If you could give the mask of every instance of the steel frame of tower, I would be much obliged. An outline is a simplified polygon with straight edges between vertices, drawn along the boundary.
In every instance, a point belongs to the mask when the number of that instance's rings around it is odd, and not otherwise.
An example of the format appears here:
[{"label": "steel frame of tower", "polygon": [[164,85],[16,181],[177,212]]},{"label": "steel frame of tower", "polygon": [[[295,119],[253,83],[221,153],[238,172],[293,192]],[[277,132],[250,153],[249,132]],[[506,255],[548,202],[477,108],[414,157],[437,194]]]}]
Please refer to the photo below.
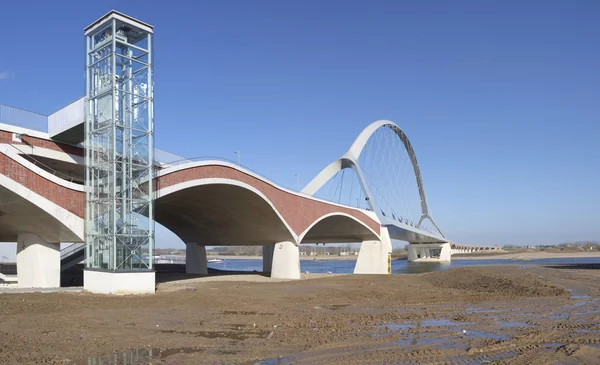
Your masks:
[{"label": "steel frame of tower", "polygon": [[154,242],[153,179],[154,141],[153,122],[153,27],[113,10],[86,29],[86,84],[85,117],[86,177],[85,181],[86,205],[85,235],[86,243],[86,269],[98,269],[111,271],[134,270],[152,270]]}]

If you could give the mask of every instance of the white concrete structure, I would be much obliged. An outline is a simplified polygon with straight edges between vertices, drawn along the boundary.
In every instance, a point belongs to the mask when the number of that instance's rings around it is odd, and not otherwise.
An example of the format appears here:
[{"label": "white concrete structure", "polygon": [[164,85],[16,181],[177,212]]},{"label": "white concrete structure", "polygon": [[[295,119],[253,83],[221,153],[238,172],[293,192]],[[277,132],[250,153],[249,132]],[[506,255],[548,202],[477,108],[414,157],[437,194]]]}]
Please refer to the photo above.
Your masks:
[{"label": "white concrete structure", "polygon": [[381,228],[381,240],[371,240],[362,242],[354,272],[356,274],[390,274],[390,264],[389,262],[392,251],[392,246],[390,237],[387,228]]},{"label": "white concrete structure", "polygon": [[[377,216],[379,222],[388,229],[389,236],[393,239],[419,243],[444,241],[444,236],[431,216],[428,207],[420,171],[414,151],[406,135],[397,124],[387,120],[379,120],[368,125],[357,137],[346,153],[326,167],[303,189],[302,193],[312,196],[339,172],[345,169],[351,169],[355,171],[366,200],[369,206],[369,211],[374,212]],[[397,140],[396,146],[401,146],[406,152],[410,161],[416,182],[420,203],[420,217],[405,217],[401,219],[389,210],[390,206],[389,202],[376,201],[374,191],[369,184],[369,180],[360,164],[359,159],[369,140],[381,128],[392,130]],[[425,221],[430,222],[434,228],[432,232],[427,230],[421,225]],[[388,208],[388,215],[383,212],[384,206]],[[386,165],[384,160],[381,165]],[[410,221],[413,218],[415,222]]]},{"label": "white concrete structure", "polygon": [[53,288],[60,287],[60,275],[61,271],[60,252],[60,243],[48,243],[38,236],[30,233],[22,233],[18,235],[17,248],[17,272],[19,288]]},{"label": "white concrete structure", "polygon": [[299,248],[295,243],[288,241],[284,241],[275,244],[273,252],[272,264],[271,277],[283,279],[300,279],[300,271]]},{"label": "white concrete structure", "polygon": [[200,245],[196,243],[188,242],[186,245],[186,273],[190,274],[194,274],[207,275],[208,273],[207,263],[206,248],[204,245]]},{"label": "white concrete structure", "polygon": [[83,122],[84,118],[84,110],[85,98],[82,97],[69,105],[48,116],[48,132],[51,138],[71,143],[81,143],[84,139],[84,126]]},{"label": "white concrete structure", "polygon": [[119,295],[128,294],[151,294],[155,293],[155,271],[117,271],[113,272],[90,269],[84,269],[84,289],[89,292],[103,294],[115,294]]},{"label": "white concrete structure", "polygon": [[410,244],[407,246],[408,254],[408,261],[411,262],[425,261],[432,262],[447,262],[451,261],[451,248],[449,242],[436,244],[435,243],[419,244]]}]

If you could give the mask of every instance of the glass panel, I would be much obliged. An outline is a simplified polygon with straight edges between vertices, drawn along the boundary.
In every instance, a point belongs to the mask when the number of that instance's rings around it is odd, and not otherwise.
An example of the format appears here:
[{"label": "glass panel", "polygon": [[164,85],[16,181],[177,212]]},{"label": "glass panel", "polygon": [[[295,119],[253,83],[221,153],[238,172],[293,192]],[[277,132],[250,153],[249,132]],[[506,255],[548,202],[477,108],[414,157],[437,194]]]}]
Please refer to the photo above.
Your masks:
[{"label": "glass panel", "polygon": [[152,217],[152,185],[148,183],[153,177],[152,157],[153,137],[151,74],[152,53],[148,48],[150,36],[131,24],[111,19],[100,30],[88,36],[86,84],[87,111],[86,116],[86,217],[87,267],[111,270],[151,269],[154,243],[154,222],[147,217]]}]

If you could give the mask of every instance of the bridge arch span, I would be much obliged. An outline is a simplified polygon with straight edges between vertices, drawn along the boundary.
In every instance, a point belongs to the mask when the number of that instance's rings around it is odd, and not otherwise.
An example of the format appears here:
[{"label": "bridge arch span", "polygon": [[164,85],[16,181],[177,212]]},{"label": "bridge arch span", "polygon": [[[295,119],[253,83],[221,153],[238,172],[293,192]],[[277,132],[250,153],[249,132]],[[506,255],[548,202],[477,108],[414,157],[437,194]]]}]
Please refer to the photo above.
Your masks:
[{"label": "bridge arch span", "polygon": [[201,242],[207,245],[240,245],[267,244],[282,241],[297,241],[297,237],[287,222],[269,198],[256,188],[248,184],[237,180],[224,178],[203,178],[184,181],[156,191],[155,209],[156,221],[168,228],[186,242]]},{"label": "bridge arch span", "polygon": [[299,243],[334,243],[361,242],[367,240],[379,240],[379,232],[375,231],[370,227],[356,218],[348,214],[342,213],[330,213],[320,217],[311,224],[299,237]]},{"label": "bridge arch span", "polygon": [[[363,193],[362,198],[367,201],[368,208],[374,212],[382,223],[386,225],[397,221],[398,225],[419,229],[421,223],[425,220],[432,223],[435,237],[443,238],[443,234],[431,216],[428,206],[420,170],[414,150],[407,136],[398,125],[388,120],[378,120],[369,125],[361,131],[346,153],[323,169],[302,191],[304,194],[314,195],[344,169],[352,169],[355,173]],[[391,131],[406,153],[408,157],[412,177],[418,193],[418,211],[413,214],[405,214],[406,207],[398,207],[402,214],[393,214],[396,207],[391,206],[404,204],[395,201],[389,202],[378,201],[383,193],[379,191],[376,186],[370,186],[373,180],[368,174],[369,166],[362,166],[361,157],[368,143],[375,134],[385,128]],[[390,184],[394,185],[397,181],[384,181],[389,186],[384,186],[385,193],[392,191],[397,187],[389,188]],[[406,192],[398,192],[393,198],[400,200]],[[392,170],[395,166],[384,166]],[[381,196],[374,196],[377,191]],[[387,209],[387,214],[383,211]]]},{"label": "bridge arch span", "polygon": [[[161,199],[164,203],[174,193],[192,189],[197,189],[201,186],[222,185],[234,186],[247,191],[261,200],[279,220],[289,234],[284,240],[299,243],[298,236],[316,221],[319,217],[332,213],[343,213],[353,217],[368,226],[372,231],[379,232],[380,224],[375,215],[358,209],[324,201],[293,191],[280,187],[259,175],[232,163],[212,160],[187,163],[167,168],[160,171],[155,179],[156,203],[156,220],[162,224],[160,217],[165,209],[173,211],[175,207],[161,204]],[[222,201],[217,200],[209,202],[217,206],[224,207],[224,202],[229,201],[233,204],[238,204],[221,193]],[[238,209],[251,209],[252,204],[259,204],[249,195],[241,198],[253,203]],[[186,218],[181,216],[181,221],[192,221],[192,214]],[[193,202],[194,197],[190,196],[187,202]],[[238,190],[231,190],[233,195]]]}]

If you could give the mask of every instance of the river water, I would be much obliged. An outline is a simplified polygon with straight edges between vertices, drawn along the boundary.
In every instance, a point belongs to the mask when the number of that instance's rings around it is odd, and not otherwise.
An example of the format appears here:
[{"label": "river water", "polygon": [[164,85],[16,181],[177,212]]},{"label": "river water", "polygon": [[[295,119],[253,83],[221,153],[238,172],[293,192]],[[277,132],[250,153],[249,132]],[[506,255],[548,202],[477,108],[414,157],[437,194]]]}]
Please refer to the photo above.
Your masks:
[{"label": "river water", "polygon": [[[392,274],[411,274],[437,271],[457,267],[470,266],[515,264],[520,265],[535,265],[594,264],[600,264],[600,258],[595,258],[564,258],[540,259],[524,261],[505,259],[473,260],[468,260],[454,259],[450,262],[446,263],[418,262],[409,262],[406,260],[392,260]],[[300,260],[301,271],[312,273],[352,273],[356,264],[356,260],[333,260],[327,261],[305,260]],[[237,271],[262,271],[262,259],[226,259],[219,263],[209,263],[208,266],[215,269]]]}]

